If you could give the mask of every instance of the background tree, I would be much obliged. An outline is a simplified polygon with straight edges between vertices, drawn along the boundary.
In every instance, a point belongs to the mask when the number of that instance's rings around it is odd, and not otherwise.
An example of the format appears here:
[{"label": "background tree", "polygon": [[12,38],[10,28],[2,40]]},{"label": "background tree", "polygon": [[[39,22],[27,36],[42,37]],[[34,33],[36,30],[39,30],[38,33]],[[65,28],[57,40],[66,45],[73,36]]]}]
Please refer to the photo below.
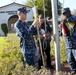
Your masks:
[{"label": "background tree", "polygon": [[[52,17],[52,13],[51,4],[51,0],[44,0],[45,2],[45,10],[46,16],[48,16]],[[41,14],[42,12],[42,15],[44,10],[43,5],[43,0],[34,0],[34,2],[38,10],[38,13]],[[62,9],[61,5],[63,5],[58,1],[60,0],[57,0],[58,11],[58,15],[62,14],[61,13],[61,7]],[[33,0],[28,0],[26,3],[27,6],[33,6],[32,1]]]}]

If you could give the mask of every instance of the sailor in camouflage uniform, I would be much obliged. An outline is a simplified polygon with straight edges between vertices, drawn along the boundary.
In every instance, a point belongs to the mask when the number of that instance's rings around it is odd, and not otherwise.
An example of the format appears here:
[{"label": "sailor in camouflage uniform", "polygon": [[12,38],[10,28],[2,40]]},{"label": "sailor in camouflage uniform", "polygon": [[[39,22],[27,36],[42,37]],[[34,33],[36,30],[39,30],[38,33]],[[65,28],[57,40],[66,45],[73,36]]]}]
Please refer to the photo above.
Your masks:
[{"label": "sailor in camouflage uniform", "polygon": [[76,74],[76,16],[72,15],[70,9],[68,8],[64,8],[63,13],[64,16],[66,17],[64,21],[63,20],[64,24],[64,25],[66,29],[65,42],[66,46],[66,50],[67,60],[70,66],[71,72],[72,75],[75,74]]},{"label": "sailor in camouflage uniform", "polygon": [[35,53],[36,49],[35,44],[33,37],[33,34],[34,36],[37,32],[36,25],[40,25],[39,24],[38,20],[35,20],[32,25],[29,25],[25,22],[26,18],[26,13],[28,13],[28,10],[27,12],[26,7],[21,7],[23,8],[19,8],[17,14],[19,18],[17,22],[16,22],[14,27],[16,31],[16,33],[20,39],[20,43],[21,51],[23,55],[24,59],[24,62],[30,64],[28,65],[33,65],[34,67],[36,59],[35,57]]},{"label": "sailor in camouflage uniform", "polygon": [[[51,63],[51,57],[50,52],[51,48],[50,47],[51,38],[53,31],[52,33],[52,29],[49,25],[47,21],[45,25],[45,21],[44,16],[45,15],[41,14],[39,16],[39,22],[41,23],[40,30],[41,38],[40,36],[41,41],[42,49],[45,60],[46,64],[46,68],[50,69],[54,69],[53,65]],[[39,61],[39,68],[41,68],[42,64],[43,66],[42,61],[42,56],[41,59]],[[46,30],[45,28],[46,25]]]}]

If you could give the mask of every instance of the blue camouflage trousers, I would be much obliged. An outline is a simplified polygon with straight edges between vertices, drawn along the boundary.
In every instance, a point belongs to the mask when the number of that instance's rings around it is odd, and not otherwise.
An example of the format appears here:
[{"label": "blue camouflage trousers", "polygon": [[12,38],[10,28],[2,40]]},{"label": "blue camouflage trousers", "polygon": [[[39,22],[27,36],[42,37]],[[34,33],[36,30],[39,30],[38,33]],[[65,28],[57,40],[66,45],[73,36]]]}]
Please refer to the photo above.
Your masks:
[{"label": "blue camouflage trousers", "polygon": [[32,49],[26,50],[25,50],[23,46],[21,49],[21,53],[22,52],[25,64],[28,63],[30,65],[35,66],[35,50],[30,50]]},{"label": "blue camouflage trousers", "polygon": [[65,38],[66,51],[67,61],[70,66],[71,71],[72,70],[76,70],[76,47],[72,44],[73,40],[72,42],[69,37],[65,37]]},{"label": "blue camouflage trousers", "polygon": [[67,61],[70,66],[71,71],[72,70],[76,70],[76,49],[72,49],[68,48],[66,49]]}]

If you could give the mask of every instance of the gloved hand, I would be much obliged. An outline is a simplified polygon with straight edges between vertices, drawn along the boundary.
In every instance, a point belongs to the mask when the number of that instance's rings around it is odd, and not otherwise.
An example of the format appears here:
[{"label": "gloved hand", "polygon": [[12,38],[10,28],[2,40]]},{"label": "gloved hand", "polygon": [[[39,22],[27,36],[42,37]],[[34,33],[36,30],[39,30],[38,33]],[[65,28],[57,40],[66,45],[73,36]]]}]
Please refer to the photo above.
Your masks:
[{"label": "gloved hand", "polygon": [[34,20],[35,21],[31,24],[35,27],[38,27],[36,26],[40,27],[41,25],[38,19]]}]

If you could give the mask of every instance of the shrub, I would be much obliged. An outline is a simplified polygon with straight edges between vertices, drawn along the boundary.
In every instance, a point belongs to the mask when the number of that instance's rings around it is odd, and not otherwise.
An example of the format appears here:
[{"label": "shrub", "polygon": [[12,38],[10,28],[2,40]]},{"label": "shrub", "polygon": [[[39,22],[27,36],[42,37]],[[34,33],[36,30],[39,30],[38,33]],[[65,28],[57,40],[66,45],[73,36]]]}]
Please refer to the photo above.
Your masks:
[{"label": "shrub", "polygon": [[2,25],[1,23],[1,28],[5,35],[6,36],[8,32],[7,24],[3,23]]},{"label": "shrub", "polygon": [[[67,59],[66,58],[66,50],[64,40],[63,36],[59,38],[60,42],[59,40],[60,46],[60,58],[61,64],[62,64],[66,63]],[[55,55],[55,51],[54,44],[54,40],[52,40],[51,43],[51,53],[54,57]]]},{"label": "shrub", "polygon": [[[65,72],[58,72],[59,73],[57,74],[57,72],[53,71],[55,72],[50,71],[52,72],[49,71],[51,70],[48,70],[43,67],[41,67],[43,68],[39,70],[39,71],[35,68],[31,66],[27,65],[26,65],[25,69],[24,67],[22,54],[20,50],[19,43],[19,41],[16,35],[14,34],[8,34],[8,36],[7,37],[3,37],[4,41],[4,44],[2,43],[0,43],[0,47],[1,45],[0,50],[0,75],[70,75],[72,74]],[[61,38],[61,43],[60,41],[61,45],[60,43],[61,47],[60,45],[61,51],[60,50],[61,55],[60,53],[61,57],[61,61],[62,63],[66,61],[67,60],[63,58],[66,58],[65,51],[64,43],[62,43],[63,41],[61,36],[60,40]],[[53,40],[51,43],[52,46],[51,49],[52,54],[54,55],[54,49]],[[1,39],[2,41],[2,37],[0,37],[0,41],[2,42]]]},{"label": "shrub", "polygon": [[30,25],[34,22],[32,21],[31,21],[26,22]]}]

